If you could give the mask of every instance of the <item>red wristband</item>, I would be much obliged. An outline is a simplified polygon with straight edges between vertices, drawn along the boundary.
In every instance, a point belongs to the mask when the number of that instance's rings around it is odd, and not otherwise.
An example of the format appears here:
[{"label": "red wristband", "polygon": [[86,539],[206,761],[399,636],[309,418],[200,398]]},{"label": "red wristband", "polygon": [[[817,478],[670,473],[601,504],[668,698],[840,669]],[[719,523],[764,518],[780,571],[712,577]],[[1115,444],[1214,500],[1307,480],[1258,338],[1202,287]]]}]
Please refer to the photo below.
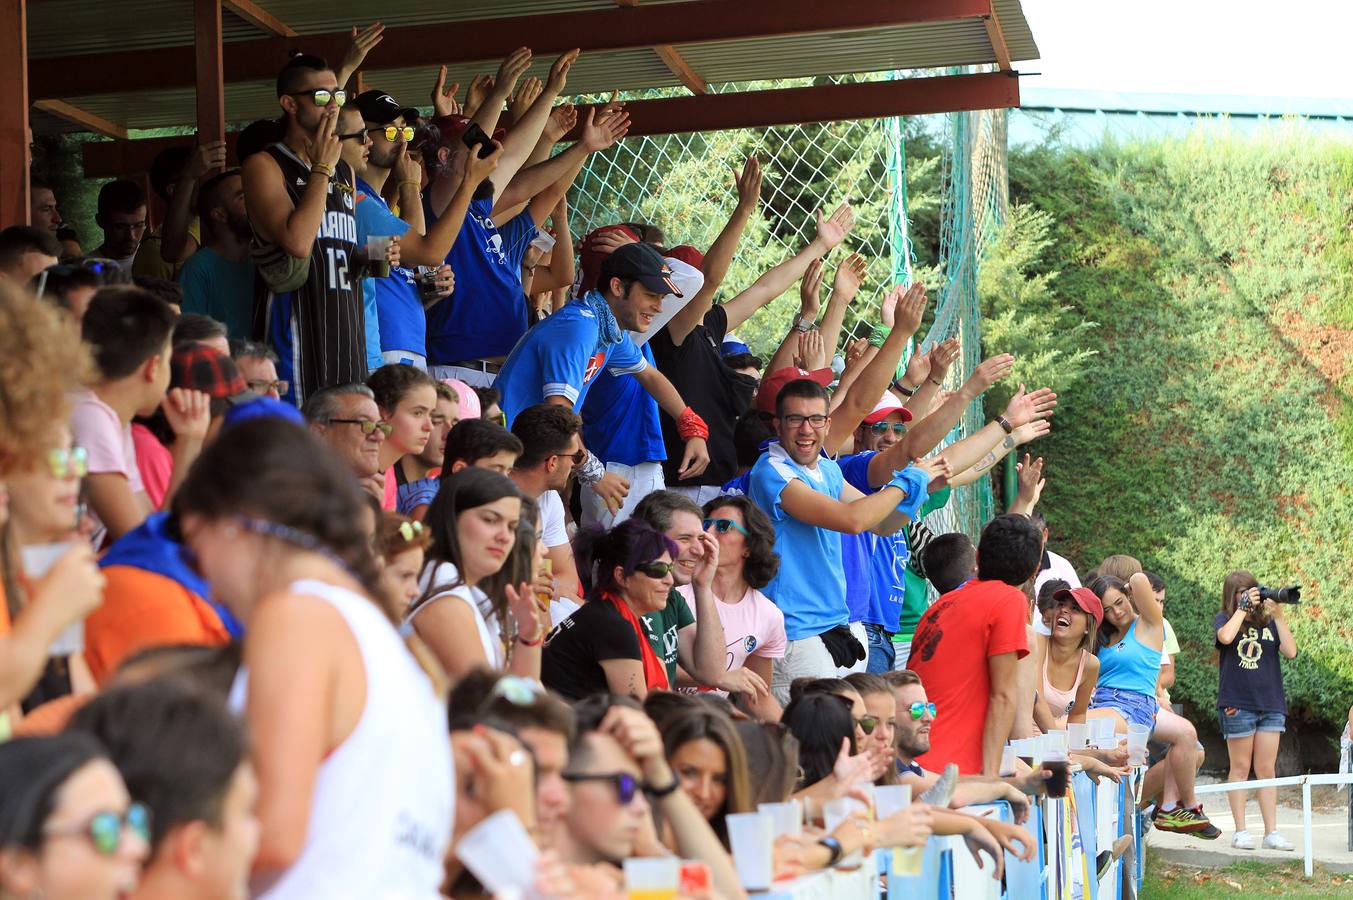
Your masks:
[{"label": "red wristband", "polygon": [[697,438],[708,440],[709,436],[708,424],[688,405],[677,419],[677,428],[679,436],[684,442]]}]

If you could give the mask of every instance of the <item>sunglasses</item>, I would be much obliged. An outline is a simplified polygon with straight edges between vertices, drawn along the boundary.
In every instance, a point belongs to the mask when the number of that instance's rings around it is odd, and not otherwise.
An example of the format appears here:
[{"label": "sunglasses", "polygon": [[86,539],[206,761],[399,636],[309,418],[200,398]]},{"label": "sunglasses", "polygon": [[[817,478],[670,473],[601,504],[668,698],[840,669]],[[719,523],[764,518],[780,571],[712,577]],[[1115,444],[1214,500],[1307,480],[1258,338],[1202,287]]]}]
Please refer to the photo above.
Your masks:
[{"label": "sunglasses", "polygon": [[48,451],[46,460],[51,477],[58,479],[77,478],[85,476],[88,471],[88,454],[84,448],[77,446],[69,448],[59,448]]},{"label": "sunglasses", "polygon": [[98,853],[104,856],[112,856],[120,850],[124,829],[130,829],[142,840],[149,844],[151,834],[150,811],[141,803],[131,803],[125,813],[106,811],[97,813],[84,822],[63,826],[45,828],[43,834],[50,836],[87,836]]},{"label": "sunglasses", "polygon": [[641,787],[639,782],[634,776],[624,773],[587,774],[583,773],[563,773],[561,777],[568,783],[578,783],[592,781],[606,781],[611,782],[615,789],[618,802],[623,806],[629,805],[639,793]]},{"label": "sunglasses", "polygon": [[505,675],[499,679],[491,692],[484,705],[495,699],[501,698],[506,700],[514,706],[522,707],[534,704],[538,698],[545,695],[545,691],[537,682],[521,676]]},{"label": "sunglasses", "polygon": [[383,133],[387,141],[393,142],[402,138],[405,143],[412,142],[415,135],[415,128],[411,126],[405,126],[388,125],[384,126],[373,127],[365,129],[369,133]]},{"label": "sunglasses", "polygon": [[554,456],[562,458],[570,458],[576,466],[580,466],[586,461],[588,451],[584,447],[573,454],[554,454]]},{"label": "sunglasses", "polygon": [[719,534],[726,534],[730,529],[734,529],[746,536],[749,534],[747,529],[739,523],[733,520],[724,518],[718,519],[703,519],[703,529],[707,531],[712,527]]},{"label": "sunglasses", "polygon": [[299,97],[303,96],[311,97],[316,106],[325,107],[332,101],[336,106],[341,107],[346,103],[346,91],[341,89],[335,90],[321,88],[289,93],[288,96]]},{"label": "sunglasses", "polygon": [[68,277],[79,270],[87,270],[102,279],[107,275],[108,283],[121,282],[124,278],[120,266],[115,261],[94,257],[87,257],[77,261],[57,264],[46,268],[36,277],[33,289],[38,299],[43,299],[49,276],[54,276],[62,278]]},{"label": "sunglasses", "polygon": [[354,424],[359,426],[362,433],[369,436],[379,429],[385,437],[389,437],[395,428],[392,424],[365,419],[335,418],[328,420],[330,424]]},{"label": "sunglasses", "polygon": [[289,382],[285,380],[255,380],[247,382],[248,387],[258,393],[262,394],[276,391],[279,395],[286,394],[289,389]]},{"label": "sunglasses", "polygon": [[635,566],[635,571],[643,574],[648,577],[659,580],[664,578],[675,570],[675,563],[650,562]]},{"label": "sunglasses", "polygon": [[909,710],[913,720],[920,720],[924,715],[928,714],[933,718],[937,715],[937,705],[933,702],[924,703],[920,702],[915,702],[910,705]]},{"label": "sunglasses", "polygon": [[870,426],[875,435],[886,435],[890,429],[895,436],[902,436],[906,430],[906,425],[902,423],[877,422]]},{"label": "sunglasses", "polygon": [[339,141],[343,141],[354,140],[360,143],[366,140],[366,131],[358,131],[356,132],[341,134],[335,134]]},{"label": "sunglasses", "polygon": [[403,522],[399,525],[398,532],[405,542],[412,542],[417,538],[421,538],[424,532],[424,526],[422,522],[412,520]]},{"label": "sunglasses", "polygon": [[870,735],[879,724],[880,720],[877,716],[866,715],[866,716],[855,719],[855,723],[865,735]]}]

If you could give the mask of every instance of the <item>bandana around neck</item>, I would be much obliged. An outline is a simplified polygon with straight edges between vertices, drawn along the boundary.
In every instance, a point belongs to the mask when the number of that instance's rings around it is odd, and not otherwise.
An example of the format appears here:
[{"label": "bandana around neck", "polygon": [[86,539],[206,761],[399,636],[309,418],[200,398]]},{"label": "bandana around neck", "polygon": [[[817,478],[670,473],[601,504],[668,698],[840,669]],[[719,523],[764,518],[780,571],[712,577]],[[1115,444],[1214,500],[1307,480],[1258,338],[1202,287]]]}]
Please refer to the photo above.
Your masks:
[{"label": "bandana around neck", "polygon": [[597,319],[599,332],[599,340],[602,345],[618,344],[622,339],[623,334],[611,309],[602,294],[598,291],[590,291],[583,296],[582,301],[593,313]]}]

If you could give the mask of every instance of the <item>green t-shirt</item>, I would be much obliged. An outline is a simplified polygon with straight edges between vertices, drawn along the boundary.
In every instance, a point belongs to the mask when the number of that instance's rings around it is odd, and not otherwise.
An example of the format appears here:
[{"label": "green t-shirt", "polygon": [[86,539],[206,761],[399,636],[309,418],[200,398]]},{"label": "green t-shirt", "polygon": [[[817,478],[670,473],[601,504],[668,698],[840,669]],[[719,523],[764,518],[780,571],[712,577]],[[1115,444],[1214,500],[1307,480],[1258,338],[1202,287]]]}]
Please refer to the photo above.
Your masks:
[{"label": "green t-shirt", "polygon": [[[928,607],[929,582],[917,572],[910,558],[904,574],[905,582],[905,593],[898,631],[893,638],[895,642],[906,643],[911,641],[918,622]],[[952,488],[947,486],[930,496],[919,512],[922,521],[929,513],[946,506],[952,494]]]},{"label": "green t-shirt", "polygon": [[667,670],[669,686],[675,686],[678,660],[678,639],[679,631],[686,626],[694,624],[696,620],[687,603],[680,593],[673,589],[669,594],[667,604],[663,610],[653,613],[646,614],[640,617],[650,645]]}]

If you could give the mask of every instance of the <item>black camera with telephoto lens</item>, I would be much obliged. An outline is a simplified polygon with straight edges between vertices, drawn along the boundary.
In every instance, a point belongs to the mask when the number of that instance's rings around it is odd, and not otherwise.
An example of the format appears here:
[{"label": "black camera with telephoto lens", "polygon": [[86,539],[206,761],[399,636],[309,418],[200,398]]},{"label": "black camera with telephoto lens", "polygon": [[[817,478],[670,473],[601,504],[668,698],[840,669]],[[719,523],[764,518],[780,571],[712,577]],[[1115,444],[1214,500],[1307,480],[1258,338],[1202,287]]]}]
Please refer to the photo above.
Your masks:
[{"label": "black camera with telephoto lens", "polygon": [[[1290,604],[1300,604],[1301,594],[1300,587],[1296,585],[1291,585],[1276,589],[1261,585],[1257,587],[1261,601],[1271,600],[1277,603]],[[1251,609],[1253,605],[1248,596],[1248,590],[1241,593],[1238,605],[1243,609]]]}]

